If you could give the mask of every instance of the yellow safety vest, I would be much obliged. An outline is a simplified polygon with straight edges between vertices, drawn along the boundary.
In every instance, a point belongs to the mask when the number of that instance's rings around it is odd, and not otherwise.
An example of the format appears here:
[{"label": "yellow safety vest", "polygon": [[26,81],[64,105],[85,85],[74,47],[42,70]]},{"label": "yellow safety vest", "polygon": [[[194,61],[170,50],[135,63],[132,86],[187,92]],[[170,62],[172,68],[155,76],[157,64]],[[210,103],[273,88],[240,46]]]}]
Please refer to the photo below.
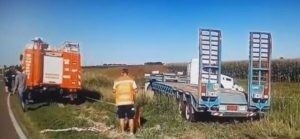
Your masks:
[{"label": "yellow safety vest", "polygon": [[127,76],[123,77],[121,77],[114,82],[114,86],[113,89],[114,89],[116,94],[115,101],[117,106],[122,105],[133,105],[135,100],[134,101],[135,93],[135,89],[137,88],[134,80],[130,78]]}]

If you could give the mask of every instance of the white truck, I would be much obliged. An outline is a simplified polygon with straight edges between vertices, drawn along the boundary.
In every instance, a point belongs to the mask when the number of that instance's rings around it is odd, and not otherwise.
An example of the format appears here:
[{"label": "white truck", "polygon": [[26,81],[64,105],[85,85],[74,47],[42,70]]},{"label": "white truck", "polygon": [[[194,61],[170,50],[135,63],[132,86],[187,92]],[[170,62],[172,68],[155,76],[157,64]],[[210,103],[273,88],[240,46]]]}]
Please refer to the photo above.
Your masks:
[{"label": "white truck", "polygon": [[[188,62],[187,71],[187,76],[189,80],[189,82],[188,83],[196,85],[198,84],[199,70],[199,59],[195,58],[194,59],[193,58],[189,64]],[[242,87],[236,84],[235,83],[233,78],[226,75],[221,74],[221,85],[220,87],[222,88],[235,90],[243,92],[246,91]],[[207,73],[206,71],[202,71],[202,73]],[[217,78],[216,76],[213,78]]]}]

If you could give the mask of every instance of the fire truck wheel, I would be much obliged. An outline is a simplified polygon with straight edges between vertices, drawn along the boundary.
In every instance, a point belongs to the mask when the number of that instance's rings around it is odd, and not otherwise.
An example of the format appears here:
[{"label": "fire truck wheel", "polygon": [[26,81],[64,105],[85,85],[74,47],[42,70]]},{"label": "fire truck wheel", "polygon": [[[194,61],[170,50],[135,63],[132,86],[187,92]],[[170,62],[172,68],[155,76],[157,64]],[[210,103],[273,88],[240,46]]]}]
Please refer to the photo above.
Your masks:
[{"label": "fire truck wheel", "polygon": [[62,95],[64,94],[64,90],[63,89],[59,89],[59,94]]},{"label": "fire truck wheel", "polygon": [[70,99],[70,101],[75,102],[73,101],[77,100],[78,97],[76,96],[78,95],[73,93],[69,95]]}]

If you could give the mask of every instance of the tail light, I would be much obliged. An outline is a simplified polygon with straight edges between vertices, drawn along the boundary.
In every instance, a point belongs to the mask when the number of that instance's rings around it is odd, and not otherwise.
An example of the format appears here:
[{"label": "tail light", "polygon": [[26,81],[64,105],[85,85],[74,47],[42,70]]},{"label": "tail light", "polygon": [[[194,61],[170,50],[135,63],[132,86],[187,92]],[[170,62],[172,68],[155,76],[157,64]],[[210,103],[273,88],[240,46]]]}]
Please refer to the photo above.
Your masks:
[{"label": "tail light", "polygon": [[266,75],[266,84],[264,86],[263,98],[268,99],[269,97],[269,90],[270,92],[269,87],[269,81],[268,83],[269,79],[269,75],[270,76],[269,72],[267,73],[266,73],[265,77]]},{"label": "tail light", "polygon": [[201,84],[201,96],[206,96],[206,85],[205,84]]},{"label": "tail light", "polygon": [[267,85],[265,85],[264,89],[264,93],[263,98],[267,98],[265,99],[269,98],[269,86]]}]

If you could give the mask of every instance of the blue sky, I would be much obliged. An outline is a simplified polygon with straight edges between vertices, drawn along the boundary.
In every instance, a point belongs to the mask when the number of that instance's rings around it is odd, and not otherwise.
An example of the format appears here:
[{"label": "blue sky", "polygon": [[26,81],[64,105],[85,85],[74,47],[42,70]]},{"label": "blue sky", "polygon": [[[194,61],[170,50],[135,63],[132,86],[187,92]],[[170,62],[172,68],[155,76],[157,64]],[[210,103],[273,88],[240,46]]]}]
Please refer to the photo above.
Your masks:
[{"label": "blue sky", "polygon": [[139,64],[148,61],[179,62],[185,62],[197,56],[198,44],[198,28],[208,28],[219,29],[222,31],[223,41],[222,58],[224,61],[233,60],[244,60],[248,59],[248,40],[250,31],[264,31],[272,33],[274,47],[273,50],[273,58],[283,57],[288,58],[300,58],[300,1],[278,0],[222,0],[205,1],[203,0],[132,0],[100,0],[95,1],[83,0],[24,0],[20,1],[12,0],[0,0],[0,65],[7,64],[14,64],[18,62],[19,55],[32,38],[39,36],[52,45],[57,46],[61,44],[66,40],[80,42],[84,65],[91,65],[107,63],[116,63]]}]

